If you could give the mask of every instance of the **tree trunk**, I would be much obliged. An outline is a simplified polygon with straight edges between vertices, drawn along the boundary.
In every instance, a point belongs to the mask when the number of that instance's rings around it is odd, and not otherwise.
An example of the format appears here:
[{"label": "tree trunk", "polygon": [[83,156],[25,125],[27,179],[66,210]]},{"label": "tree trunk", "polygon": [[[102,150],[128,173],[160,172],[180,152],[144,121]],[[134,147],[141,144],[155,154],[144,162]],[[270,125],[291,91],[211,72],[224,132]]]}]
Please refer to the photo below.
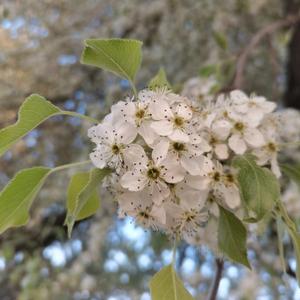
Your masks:
[{"label": "tree trunk", "polygon": [[[300,109],[300,21],[294,25],[293,32],[288,48],[287,78],[286,90],[284,97],[284,106],[289,107]],[[286,15],[295,14],[297,11],[300,12],[300,0],[283,0]]]}]

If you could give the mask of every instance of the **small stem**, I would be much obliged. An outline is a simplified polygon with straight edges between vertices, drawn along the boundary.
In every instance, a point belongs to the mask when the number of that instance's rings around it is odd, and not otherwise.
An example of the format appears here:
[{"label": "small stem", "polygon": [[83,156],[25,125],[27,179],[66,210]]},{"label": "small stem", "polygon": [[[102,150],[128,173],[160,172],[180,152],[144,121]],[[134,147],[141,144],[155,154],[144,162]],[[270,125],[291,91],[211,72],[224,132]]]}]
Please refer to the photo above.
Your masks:
[{"label": "small stem", "polygon": [[92,123],[99,123],[99,120],[97,120],[91,117],[81,114],[77,113],[78,112],[67,111],[63,111],[64,116],[65,115],[68,115],[81,118],[87,120]]},{"label": "small stem", "polygon": [[216,258],[215,263],[216,261],[216,272],[214,280],[212,284],[208,298],[208,300],[216,300],[218,290],[219,286],[222,276],[222,274],[224,266],[224,262],[222,259]]},{"label": "small stem", "polygon": [[174,241],[172,252],[172,265],[175,270],[176,264],[176,257],[177,241],[177,237]]},{"label": "small stem", "polygon": [[56,167],[52,169],[50,173],[51,173],[62,170],[69,168],[76,167],[86,164],[90,163],[91,161],[89,160],[84,161],[75,163],[73,163],[67,164]]}]

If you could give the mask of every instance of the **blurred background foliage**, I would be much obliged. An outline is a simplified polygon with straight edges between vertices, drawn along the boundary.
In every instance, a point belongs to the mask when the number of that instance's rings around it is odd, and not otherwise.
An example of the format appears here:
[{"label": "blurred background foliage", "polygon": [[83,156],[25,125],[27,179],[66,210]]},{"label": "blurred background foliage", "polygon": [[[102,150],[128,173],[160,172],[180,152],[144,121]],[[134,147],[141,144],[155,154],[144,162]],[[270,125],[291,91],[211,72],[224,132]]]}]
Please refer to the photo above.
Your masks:
[{"label": "blurred background foliage", "polygon": [[[16,112],[25,97],[34,92],[44,96],[62,108],[87,114],[100,119],[108,110],[111,104],[129,93],[129,83],[92,67],[79,64],[84,39],[106,37],[134,38],[144,41],[142,68],[138,75],[138,87],[142,89],[161,66],[165,68],[169,80],[179,92],[185,81],[192,77],[214,75],[218,80],[218,88],[229,87],[234,77],[236,64],[255,34],[267,26],[300,10],[299,0],[117,0],[0,0],[0,128],[16,121]],[[146,232],[128,219],[120,220],[116,219],[116,207],[109,195],[102,194],[101,208],[96,216],[76,224],[72,239],[68,240],[64,226],[66,189],[70,172],[63,171],[51,177],[37,199],[31,212],[32,219],[25,228],[10,230],[0,237],[0,300],[70,299],[149,300],[148,281],[153,274],[171,259],[170,244],[166,238],[158,233]],[[300,24],[283,28],[263,37],[249,56],[244,72],[243,89],[263,95],[281,105],[290,105],[299,108],[300,66]],[[219,299],[300,299],[300,290],[295,282],[294,262],[289,241],[285,242],[286,251],[290,264],[287,274],[282,273],[278,258],[277,237],[273,227],[263,228],[259,240],[249,240],[251,249],[249,255],[254,266],[253,273],[227,262],[219,293]],[[86,132],[90,124],[77,119],[65,117],[55,117],[36,129],[9,151],[0,162],[0,188],[4,186],[17,170],[34,165],[54,166],[73,161],[86,160],[91,146],[87,141]],[[214,275],[214,255],[207,249],[183,245],[178,250],[178,269],[193,294],[204,300]]]}]

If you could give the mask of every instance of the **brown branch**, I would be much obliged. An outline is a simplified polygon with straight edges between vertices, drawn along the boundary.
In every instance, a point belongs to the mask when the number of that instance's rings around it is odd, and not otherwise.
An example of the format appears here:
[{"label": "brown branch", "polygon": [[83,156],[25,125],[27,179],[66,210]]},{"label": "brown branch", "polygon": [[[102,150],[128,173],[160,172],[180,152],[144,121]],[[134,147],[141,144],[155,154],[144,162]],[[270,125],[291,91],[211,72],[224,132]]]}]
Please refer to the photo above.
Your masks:
[{"label": "brown branch", "polygon": [[242,51],[237,60],[236,66],[236,70],[234,78],[231,87],[233,89],[238,88],[242,88],[243,84],[244,77],[244,73],[248,60],[250,56],[253,51],[263,38],[282,28],[289,27],[295,24],[300,21],[300,15],[290,15],[283,19],[272,23],[259,30],[252,38],[245,48]]},{"label": "brown branch", "polygon": [[214,280],[212,284],[208,298],[208,300],[216,300],[218,290],[219,286],[222,276],[224,265],[224,261],[221,259],[218,258],[215,260],[216,264],[216,272]]}]

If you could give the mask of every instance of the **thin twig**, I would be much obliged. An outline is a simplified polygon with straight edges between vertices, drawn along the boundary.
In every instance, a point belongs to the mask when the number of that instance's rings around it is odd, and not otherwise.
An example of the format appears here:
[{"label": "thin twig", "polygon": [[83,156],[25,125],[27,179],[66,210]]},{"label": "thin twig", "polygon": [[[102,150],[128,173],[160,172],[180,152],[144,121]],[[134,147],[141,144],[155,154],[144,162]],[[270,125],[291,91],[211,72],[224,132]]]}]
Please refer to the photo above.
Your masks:
[{"label": "thin twig", "polygon": [[218,290],[219,286],[222,276],[224,265],[224,261],[221,259],[218,258],[215,260],[216,264],[216,272],[214,280],[212,284],[208,298],[208,300],[216,300]]},{"label": "thin twig", "polygon": [[247,60],[249,59],[251,53],[264,37],[275,32],[280,29],[291,26],[295,24],[300,21],[300,15],[290,15],[283,19],[272,23],[259,30],[252,38],[245,48],[241,53],[238,58],[236,65],[236,72],[232,84],[232,88],[242,88],[245,68],[247,64]]}]

